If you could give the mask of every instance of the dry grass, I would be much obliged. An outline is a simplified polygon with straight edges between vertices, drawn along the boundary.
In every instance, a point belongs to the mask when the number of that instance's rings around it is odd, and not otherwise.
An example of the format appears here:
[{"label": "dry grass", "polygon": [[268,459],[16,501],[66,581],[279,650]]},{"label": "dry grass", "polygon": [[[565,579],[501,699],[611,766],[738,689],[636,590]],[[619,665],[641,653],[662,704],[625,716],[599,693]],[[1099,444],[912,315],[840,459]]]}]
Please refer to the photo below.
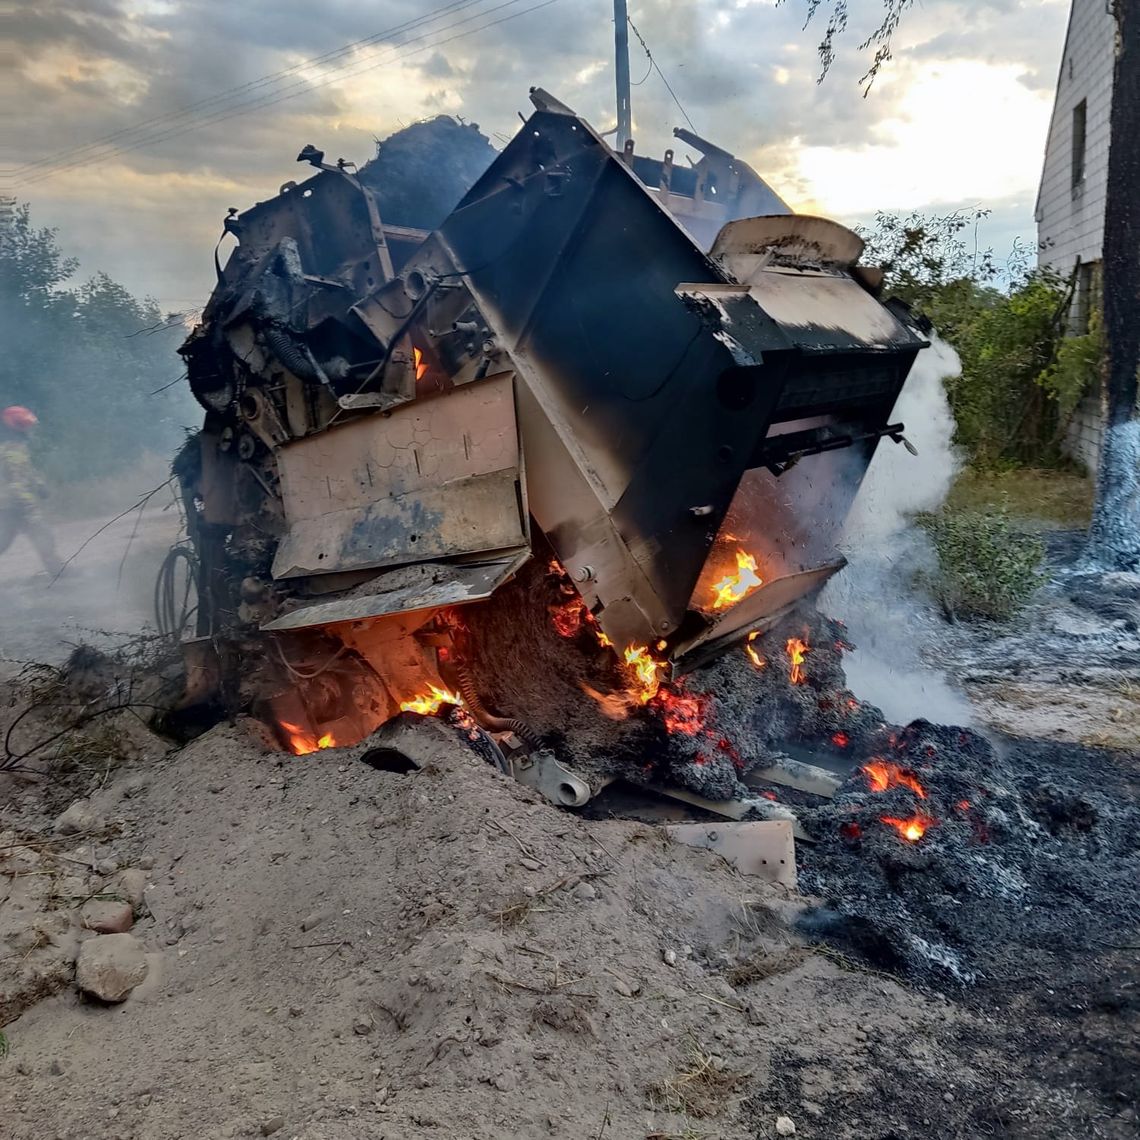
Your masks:
[{"label": "dry grass", "polygon": [[651,1086],[650,1093],[663,1106],[672,1111],[699,1118],[714,1116],[724,1108],[729,1098],[744,1079],[744,1075],[724,1068],[717,1060],[694,1039],[690,1046],[688,1067],[677,1075]]},{"label": "dry grass", "polygon": [[1094,480],[1076,469],[1014,469],[1006,471],[983,471],[966,467],[958,477],[947,499],[947,506],[953,510],[983,510],[1000,506],[1006,500],[1011,514],[1018,519],[1035,523],[1042,529],[1083,528],[1090,522],[1094,495]]},{"label": "dry grass", "polygon": [[735,988],[740,988],[758,981],[788,973],[798,967],[807,958],[807,951],[798,947],[794,947],[776,955],[754,954],[746,960],[729,969],[725,974],[726,980]]}]

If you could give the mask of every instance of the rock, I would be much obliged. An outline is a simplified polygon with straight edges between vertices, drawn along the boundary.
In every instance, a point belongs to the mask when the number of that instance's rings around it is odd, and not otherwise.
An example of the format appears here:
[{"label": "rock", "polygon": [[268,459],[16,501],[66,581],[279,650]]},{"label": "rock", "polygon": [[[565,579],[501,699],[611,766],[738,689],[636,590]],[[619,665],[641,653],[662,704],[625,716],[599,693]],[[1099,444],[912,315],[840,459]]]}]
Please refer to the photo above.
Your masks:
[{"label": "rock", "polygon": [[677,963],[677,952],[671,948],[666,948],[662,953],[662,959],[665,964],[671,967],[675,967]]},{"label": "rock", "polygon": [[513,1072],[507,1071],[500,1074],[493,1079],[491,1083],[499,1092],[512,1092],[517,1086],[517,1077]]},{"label": "rock", "polygon": [[796,1134],[796,1127],[794,1122],[790,1117],[784,1116],[780,1116],[776,1118],[775,1127],[776,1134],[780,1136],[791,1136]]},{"label": "rock", "polygon": [[130,930],[133,924],[133,909],[130,903],[98,900],[91,900],[83,905],[81,914],[84,927],[100,934],[124,934]]},{"label": "rock", "polygon": [[537,871],[541,869],[542,865],[540,862],[531,858],[523,857],[518,860],[520,865],[526,869],[533,871]]},{"label": "rock", "polygon": [[333,908],[324,908],[310,914],[303,919],[301,923],[301,931],[309,931],[332,917],[335,913]]},{"label": "rock", "polygon": [[595,899],[597,895],[596,889],[588,882],[580,882],[574,890],[574,897],[581,901],[587,901]]},{"label": "rock", "polygon": [[101,935],[81,944],[76,967],[76,983],[83,992],[105,1002],[114,1003],[126,1000],[132,990],[145,980],[148,970],[148,964],[142,944],[129,933]]},{"label": "rock", "polygon": [[129,868],[120,872],[112,889],[121,896],[137,911],[144,904],[147,881],[147,874],[139,868]]},{"label": "rock", "polygon": [[68,807],[53,823],[53,830],[57,833],[63,835],[72,835],[96,830],[102,826],[102,822],[92,810],[88,801],[84,800],[77,800]]},{"label": "rock", "polygon": [[138,866],[142,869],[147,871],[152,870],[155,866],[156,861],[153,855],[143,855],[138,861]]},{"label": "rock", "polygon": [[816,1118],[821,1118],[824,1114],[824,1108],[816,1102],[805,1099],[800,1102],[803,1110],[809,1115]]},{"label": "rock", "polygon": [[374,1026],[373,1020],[369,1017],[365,1015],[360,1015],[354,1020],[353,1027],[354,1034],[362,1036],[366,1035],[371,1032]]},{"label": "rock", "polygon": [[286,1121],[283,1116],[278,1115],[265,1120],[260,1126],[260,1131],[263,1136],[269,1136],[283,1128]]}]

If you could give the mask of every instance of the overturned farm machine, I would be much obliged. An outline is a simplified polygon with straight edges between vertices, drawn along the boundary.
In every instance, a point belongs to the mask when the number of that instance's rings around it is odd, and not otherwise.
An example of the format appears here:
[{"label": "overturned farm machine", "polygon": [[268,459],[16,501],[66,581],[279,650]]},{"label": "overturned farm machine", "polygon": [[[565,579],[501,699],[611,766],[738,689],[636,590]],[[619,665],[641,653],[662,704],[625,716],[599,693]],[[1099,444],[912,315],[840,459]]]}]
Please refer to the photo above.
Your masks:
[{"label": "overturned farm machine", "polygon": [[348,163],[330,164],[311,146],[301,153],[319,172],[225,223],[236,243],[201,320],[181,351],[206,421],[177,460],[197,566],[197,627],[186,641],[190,700],[257,708],[295,751],[359,740],[403,709],[423,710],[460,698],[477,721],[534,743],[525,708],[494,708],[470,674],[462,634],[470,616],[528,566],[558,577],[564,603],[553,618],[584,629],[648,690],[671,670],[683,671],[762,630],[814,593],[843,565],[834,543],[865,469],[882,437],[905,443],[891,410],[924,339],[904,308],[877,299],[878,274],[857,264],[863,242],[837,223],[790,213],[745,163],[694,136],[682,136],[704,154],[693,169],[612,150],[587,123],[538,89],[533,115],[432,232],[383,215],[379,196]]}]

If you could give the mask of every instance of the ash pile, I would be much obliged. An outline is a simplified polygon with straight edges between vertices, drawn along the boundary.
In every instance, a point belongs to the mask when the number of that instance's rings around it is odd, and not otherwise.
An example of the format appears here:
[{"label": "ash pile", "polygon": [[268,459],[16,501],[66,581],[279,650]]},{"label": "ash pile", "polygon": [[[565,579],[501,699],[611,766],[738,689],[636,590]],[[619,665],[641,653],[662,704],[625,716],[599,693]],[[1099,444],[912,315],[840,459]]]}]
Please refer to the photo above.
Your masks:
[{"label": "ash pile", "polygon": [[942,988],[1055,976],[1072,957],[1128,941],[1140,920],[1140,808],[1111,752],[1055,743],[985,737],[974,729],[916,721],[906,726],[888,725],[879,709],[858,699],[846,686],[842,656],[852,648],[843,625],[806,609],[679,680],[652,680],[649,696],[634,666],[618,662],[552,569],[528,583],[524,574],[501,599],[516,614],[542,610],[520,604],[527,588],[545,593],[547,622],[497,621],[494,609],[479,610],[480,683],[506,707],[525,707],[536,730],[566,764],[590,773],[595,788],[617,778],[650,789],[682,789],[709,810],[742,819],[794,818],[802,840],[796,848],[800,888],[823,902],[802,919],[803,932],[882,969]]}]

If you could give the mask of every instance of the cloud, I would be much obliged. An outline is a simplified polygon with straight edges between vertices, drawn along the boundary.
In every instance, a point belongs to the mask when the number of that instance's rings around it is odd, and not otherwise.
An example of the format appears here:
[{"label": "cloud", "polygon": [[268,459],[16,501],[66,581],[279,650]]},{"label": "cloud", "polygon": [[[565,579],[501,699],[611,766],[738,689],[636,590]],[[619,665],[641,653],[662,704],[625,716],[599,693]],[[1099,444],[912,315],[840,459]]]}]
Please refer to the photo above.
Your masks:
[{"label": "cloud", "polygon": [[[0,24],[0,96],[7,111],[7,164],[16,167],[61,153],[93,161],[36,181],[46,167],[8,173],[9,191],[32,203],[37,223],[60,225],[63,245],[81,256],[85,270],[105,269],[133,290],[179,304],[212,288],[212,246],[228,206],[244,208],[298,175],[294,157],[305,142],[359,161],[371,156],[374,138],[430,113],[462,113],[500,143],[514,134],[531,85],[546,87],[603,130],[614,124],[613,29],[608,0],[563,0],[523,15],[535,0],[433,0],[374,0],[363,25],[359,0],[324,0],[315,19],[311,0],[40,0],[23,0]],[[659,153],[673,144],[672,128],[690,118],[698,132],[746,158],[792,202],[850,216],[883,205],[909,209],[956,200],[1026,201],[1022,231],[1031,231],[1033,194],[1067,10],[1065,0],[928,0],[905,16],[892,63],[866,99],[857,86],[868,60],[856,47],[882,15],[880,0],[851,0],[851,24],[830,77],[818,85],[817,47],[826,8],[804,29],[805,0],[639,0],[636,24],[677,96],[678,106],[632,35],[633,111],[638,150]],[[120,131],[100,150],[80,149]],[[261,77],[291,69],[271,83]]]}]

